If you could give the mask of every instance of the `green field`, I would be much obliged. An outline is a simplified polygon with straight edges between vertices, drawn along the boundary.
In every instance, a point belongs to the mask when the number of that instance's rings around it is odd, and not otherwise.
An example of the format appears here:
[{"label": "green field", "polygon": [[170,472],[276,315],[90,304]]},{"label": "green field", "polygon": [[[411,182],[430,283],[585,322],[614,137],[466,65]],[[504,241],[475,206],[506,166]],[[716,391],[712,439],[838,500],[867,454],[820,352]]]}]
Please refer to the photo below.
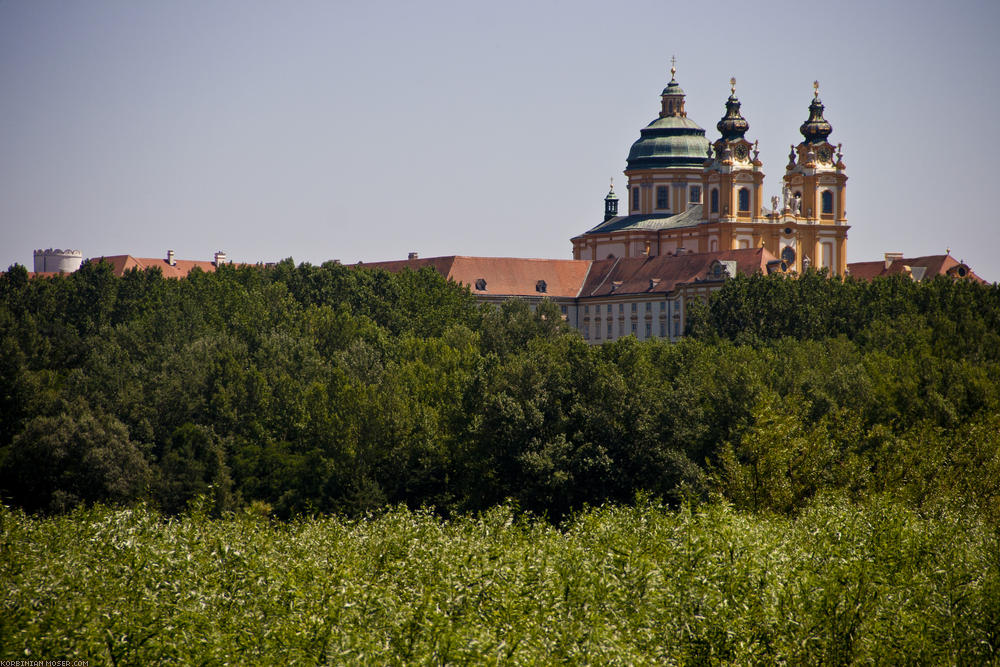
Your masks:
[{"label": "green field", "polygon": [[87,659],[92,664],[751,664],[968,664],[997,663],[1000,649],[1000,541],[998,531],[970,513],[943,508],[921,514],[878,498],[858,505],[830,495],[813,500],[795,517],[753,515],[718,504],[677,511],[640,500],[635,507],[590,509],[557,527],[504,506],[473,516],[445,520],[426,512],[398,509],[356,520],[332,517],[276,522],[247,512],[216,519],[197,511],[170,518],[150,510],[80,509],[44,520],[3,508],[0,563],[0,659]]}]

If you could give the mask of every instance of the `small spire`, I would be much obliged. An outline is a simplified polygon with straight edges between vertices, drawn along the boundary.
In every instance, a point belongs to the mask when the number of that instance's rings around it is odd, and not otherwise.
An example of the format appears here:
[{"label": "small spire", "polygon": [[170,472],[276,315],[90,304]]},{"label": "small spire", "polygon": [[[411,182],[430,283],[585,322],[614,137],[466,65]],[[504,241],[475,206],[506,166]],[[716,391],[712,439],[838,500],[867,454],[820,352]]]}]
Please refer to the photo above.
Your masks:
[{"label": "small spire", "polygon": [[814,98],[818,98],[818,92],[819,84],[818,80],[814,80],[813,84],[814,92]]},{"label": "small spire", "polygon": [[610,189],[605,198],[605,211],[604,220],[606,221],[618,215],[618,198],[613,189],[613,177],[610,180]]},{"label": "small spire", "polygon": [[671,61],[671,70],[670,68],[671,76],[671,81],[675,81],[676,65],[676,56],[672,54]]},{"label": "small spire", "polygon": [[735,95],[735,89],[736,81],[735,77],[731,77],[730,80],[731,93]]}]

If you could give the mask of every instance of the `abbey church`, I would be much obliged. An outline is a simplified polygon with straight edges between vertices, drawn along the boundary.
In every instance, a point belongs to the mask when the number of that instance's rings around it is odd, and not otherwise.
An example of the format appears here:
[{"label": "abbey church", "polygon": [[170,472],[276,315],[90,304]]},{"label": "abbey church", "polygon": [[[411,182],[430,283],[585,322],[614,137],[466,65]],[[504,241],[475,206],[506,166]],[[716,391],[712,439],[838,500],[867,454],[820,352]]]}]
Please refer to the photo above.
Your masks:
[{"label": "abbey church", "polygon": [[671,68],[671,80],[662,92],[660,115],[644,128],[629,152],[625,174],[627,178],[626,212],[619,216],[619,200],[612,188],[605,200],[604,222],[572,239],[574,259],[596,259],[701,253],[762,247],[781,260],[783,270],[799,272],[808,267],[826,268],[834,275],[844,275],[847,269],[846,254],[847,222],[844,211],[847,178],[840,148],[827,141],[833,129],[824,117],[816,83],[808,117],[799,129],[803,140],[792,149],[784,175],[783,196],[764,203],[762,162],[758,159],[757,143],[746,138],[750,123],[742,116],[733,79],[724,117],[716,125],[721,137],[710,144],[703,129],[685,114],[685,94],[675,79],[676,69]]}]

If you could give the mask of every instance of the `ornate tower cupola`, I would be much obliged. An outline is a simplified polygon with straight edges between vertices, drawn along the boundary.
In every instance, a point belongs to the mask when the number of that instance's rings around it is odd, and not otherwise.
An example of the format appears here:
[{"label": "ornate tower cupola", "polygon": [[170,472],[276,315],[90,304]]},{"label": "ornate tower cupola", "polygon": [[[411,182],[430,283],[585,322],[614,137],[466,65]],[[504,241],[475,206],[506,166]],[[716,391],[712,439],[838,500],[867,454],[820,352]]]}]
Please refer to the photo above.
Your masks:
[{"label": "ornate tower cupola", "polygon": [[814,98],[809,107],[809,118],[800,127],[800,132],[803,136],[806,143],[817,144],[826,142],[827,138],[832,132],[832,126],[823,116],[823,112],[825,108],[818,96],[818,80],[814,84]]},{"label": "ornate tower cupola", "polygon": [[717,124],[717,128],[722,136],[722,140],[726,142],[731,142],[739,139],[743,139],[745,134],[749,128],[749,124],[742,116],[740,112],[741,103],[735,95],[735,78],[731,78],[730,82],[731,86],[731,94],[726,103],[726,114]]},{"label": "ornate tower cupola", "polygon": [[609,192],[605,198],[605,209],[604,220],[606,221],[617,216],[618,214],[618,198],[614,191],[613,179],[612,178]]},{"label": "ornate tower cupola", "polygon": [[804,140],[791,149],[784,179],[781,219],[785,225],[798,230],[796,241],[797,247],[782,250],[782,257],[801,271],[807,262],[816,268],[826,268],[835,274],[843,275],[846,268],[845,245],[847,226],[845,207],[847,177],[840,145],[833,146],[828,140],[833,128],[824,116],[824,106],[818,95],[818,81],[813,82],[813,98],[809,107],[809,118],[798,128]]},{"label": "ornate tower cupola", "polygon": [[745,137],[750,125],[741,113],[741,102],[735,95],[735,78],[730,78],[731,93],[726,102],[726,113],[716,126],[722,136],[713,144],[714,156],[705,161],[703,173],[703,187],[706,194],[705,219],[709,221],[747,221],[759,219],[761,215],[762,188],[763,174],[755,143],[751,144]]}]

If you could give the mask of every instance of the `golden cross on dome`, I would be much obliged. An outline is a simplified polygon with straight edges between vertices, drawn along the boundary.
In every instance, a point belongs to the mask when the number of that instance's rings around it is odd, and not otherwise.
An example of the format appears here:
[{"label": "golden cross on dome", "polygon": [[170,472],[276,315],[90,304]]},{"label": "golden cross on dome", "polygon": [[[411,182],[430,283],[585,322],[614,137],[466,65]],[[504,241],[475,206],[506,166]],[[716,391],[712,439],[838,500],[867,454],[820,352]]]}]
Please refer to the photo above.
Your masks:
[{"label": "golden cross on dome", "polygon": [[672,80],[673,80],[675,75],[676,69],[676,56],[672,54],[671,61],[671,69],[670,69]]},{"label": "golden cross on dome", "polygon": [[735,77],[731,77],[730,79],[731,93],[735,94],[735,89],[736,81]]}]

